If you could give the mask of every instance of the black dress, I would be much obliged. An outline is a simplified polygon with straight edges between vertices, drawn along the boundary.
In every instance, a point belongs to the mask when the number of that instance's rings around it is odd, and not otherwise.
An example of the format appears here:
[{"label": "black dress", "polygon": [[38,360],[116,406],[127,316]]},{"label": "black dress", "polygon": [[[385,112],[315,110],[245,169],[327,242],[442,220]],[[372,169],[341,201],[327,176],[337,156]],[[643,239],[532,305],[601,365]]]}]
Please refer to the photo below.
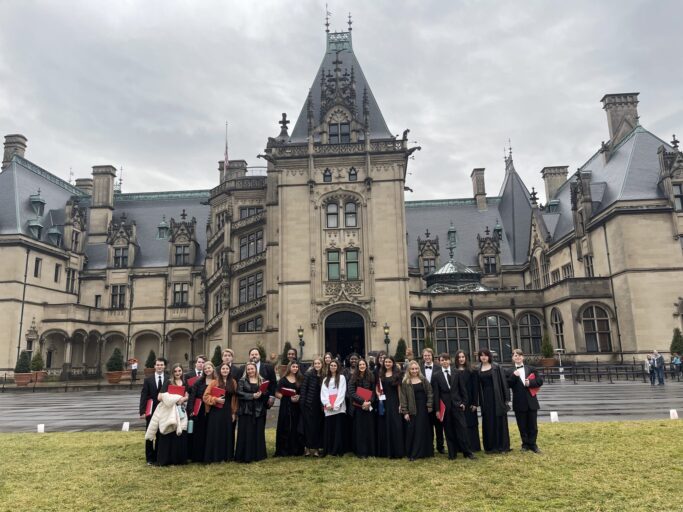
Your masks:
[{"label": "black dress", "polygon": [[[350,396],[352,405],[353,429],[353,452],[359,457],[368,457],[376,455],[376,424],[375,417],[377,404],[374,389],[374,379],[365,378],[353,380],[350,386],[351,391]],[[355,392],[359,388],[363,388],[372,391],[372,396],[370,400],[372,410],[364,410],[360,407],[364,400]]]},{"label": "black dress", "polygon": [[[304,442],[303,437],[299,430],[299,424],[301,417],[301,410],[299,402],[292,402],[291,397],[283,395],[280,400],[278,419],[276,433],[276,447],[274,456],[298,456],[303,454],[304,450]],[[301,385],[297,382],[292,383],[284,377],[278,382],[277,391],[280,392],[282,388],[294,389],[299,395]]]},{"label": "black dress", "polygon": [[466,423],[470,452],[481,451],[481,447],[479,435],[479,431],[478,418],[476,408],[473,412],[470,407],[477,404],[478,388],[478,378],[477,373],[465,368],[463,375],[467,390],[468,399],[464,415]]},{"label": "black dress", "polygon": [[[192,433],[188,435],[188,456],[192,461],[200,462],[204,460],[206,441],[206,424],[207,418],[202,397],[207,386],[204,378],[198,378],[190,389],[187,410],[188,414],[190,414],[189,419],[192,423]],[[193,415],[194,407],[196,399],[200,403],[197,415]]]},{"label": "black dress", "polygon": [[[231,461],[234,457],[234,449],[235,443],[232,416],[233,412],[231,406],[233,397],[237,390],[228,385],[226,390],[225,401],[222,408],[212,406],[207,414],[206,425],[206,436],[204,462],[208,463],[217,462],[224,462]],[[229,379],[229,385],[235,381]]]},{"label": "black dress", "polygon": [[305,445],[308,449],[317,450],[321,449],[323,445],[324,413],[320,399],[321,379],[316,373],[314,369],[309,369],[304,376],[304,380],[301,389],[300,405],[305,439]]},{"label": "black dress", "polygon": [[[385,378],[381,379],[383,389],[386,400],[378,403],[377,430],[377,456],[381,457],[396,458],[401,458],[405,456],[404,424],[404,420],[401,416],[398,389],[400,382],[400,376],[395,375],[390,378]],[[383,410],[383,414],[379,414]]]},{"label": "black dress", "polygon": [[[187,442],[187,432],[185,429],[179,437],[175,431],[165,434],[159,434],[157,444],[157,464],[160,466],[186,464],[188,459]],[[166,393],[171,380],[167,379],[161,391]]]},{"label": "black dress", "polygon": [[241,462],[250,462],[262,460],[267,457],[265,437],[266,405],[269,396],[267,392],[262,394],[260,398],[254,400],[253,396],[259,389],[259,385],[251,383],[243,377],[238,384],[238,395],[240,404],[238,415],[237,440],[235,452],[235,460]]},{"label": "black dress", "polygon": [[416,416],[411,416],[406,429],[406,454],[409,458],[413,459],[433,457],[434,451],[432,433],[432,428],[427,408],[427,395],[422,383],[411,384],[413,390],[417,412]]},{"label": "black dress", "polygon": [[482,419],[483,447],[486,452],[505,452],[510,450],[510,443],[508,426],[507,413],[503,414],[495,388],[496,386],[494,379],[496,376],[493,369],[485,371],[479,371],[479,386],[480,390],[479,394]]}]

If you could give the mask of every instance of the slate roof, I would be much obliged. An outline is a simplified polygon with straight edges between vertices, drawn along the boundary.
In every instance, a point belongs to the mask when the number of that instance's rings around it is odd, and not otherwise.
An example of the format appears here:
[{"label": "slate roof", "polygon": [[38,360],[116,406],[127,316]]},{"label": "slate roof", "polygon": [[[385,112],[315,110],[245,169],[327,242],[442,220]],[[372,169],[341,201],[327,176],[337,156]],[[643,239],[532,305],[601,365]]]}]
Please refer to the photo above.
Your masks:
[{"label": "slate roof", "polygon": [[506,160],[506,172],[500,193],[501,200],[499,206],[500,217],[504,232],[511,247],[511,258],[513,264],[524,264],[527,260],[530,238],[531,215],[532,211],[529,192],[514,167],[514,163],[510,155]]},{"label": "slate roof", "polygon": [[559,202],[555,213],[544,213],[542,216],[548,230],[554,240],[559,240],[573,230],[571,206],[570,184],[576,180],[580,170],[591,170],[591,193],[593,201],[593,217],[619,200],[640,200],[664,198],[665,194],[658,185],[660,168],[657,151],[662,144],[668,152],[674,150],[671,146],[641,126],[636,126],[612,151],[610,159],[606,162],[603,154],[598,151],[573,175],[559,188],[553,198]]},{"label": "slate roof", "polygon": [[[336,49],[344,48],[338,53],[342,71],[350,71],[353,66],[356,82],[356,105],[358,114],[363,112],[362,102],[364,89],[367,88],[369,104],[369,114],[370,134],[373,139],[394,137],[387,126],[376,100],[353,51],[350,32],[334,32],[327,34],[327,47],[321,64],[314,78],[311,86],[312,100],[314,111],[314,118],[317,123],[320,118],[321,88],[320,82],[323,71],[332,71],[335,66],[333,62],[337,55]],[[307,110],[307,97],[291,134],[290,141],[295,143],[306,142],[308,135]],[[334,40],[344,37],[344,44],[335,43]]]}]

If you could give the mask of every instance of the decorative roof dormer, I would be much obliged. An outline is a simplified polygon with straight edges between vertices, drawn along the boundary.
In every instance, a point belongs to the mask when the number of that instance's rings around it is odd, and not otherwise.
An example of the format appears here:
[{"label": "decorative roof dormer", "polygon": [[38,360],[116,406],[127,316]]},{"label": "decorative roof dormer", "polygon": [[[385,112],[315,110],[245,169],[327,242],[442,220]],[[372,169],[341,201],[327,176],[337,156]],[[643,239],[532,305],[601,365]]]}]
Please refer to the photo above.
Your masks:
[{"label": "decorative roof dormer", "polygon": [[196,257],[198,245],[196,237],[196,218],[192,217],[188,222],[186,210],[184,208],[180,216],[181,219],[179,223],[172,217],[170,221],[170,236],[169,240],[171,247],[171,262],[176,266],[189,266],[193,265]]},{"label": "decorative roof dormer", "polygon": [[122,244],[136,244],[136,225],[134,220],[131,224],[127,222],[127,216],[125,212],[123,212],[118,221],[114,217],[109,225],[107,235],[107,243],[111,245]]},{"label": "decorative roof dormer", "polygon": [[170,232],[170,228],[167,222],[166,223],[166,218],[164,214],[161,221],[157,227],[157,239],[168,239],[169,237]]},{"label": "decorative roof dormer", "polygon": [[49,228],[47,233],[48,239],[52,245],[57,246],[55,247],[60,247],[62,242],[62,233],[58,227],[54,226]]},{"label": "decorative roof dormer", "polygon": [[440,252],[438,236],[432,238],[428,228],[425,232],[425,238],[417,237],[419,256],[418,255],[420,269],[423,276],[427,276],[436,270],[437,265]]},{"label": "decorative roof dormer", "polygon": [[38,189],[36,194],[32,194],[28,197],[32,208],[37,217],[42,217],[44,214],[44,209],[46,201],[41,195],[41,191],[42,190]]},{"label": "decorative roof dormer", "polygon": [[502,229],[497,219],[493,234],[487,225],[483,236],[477,233],[477,239],[479,247],[479,266],[482,270],[483,274],[488,275],[495,275],[500,273],[500,245],[502,238]]}]

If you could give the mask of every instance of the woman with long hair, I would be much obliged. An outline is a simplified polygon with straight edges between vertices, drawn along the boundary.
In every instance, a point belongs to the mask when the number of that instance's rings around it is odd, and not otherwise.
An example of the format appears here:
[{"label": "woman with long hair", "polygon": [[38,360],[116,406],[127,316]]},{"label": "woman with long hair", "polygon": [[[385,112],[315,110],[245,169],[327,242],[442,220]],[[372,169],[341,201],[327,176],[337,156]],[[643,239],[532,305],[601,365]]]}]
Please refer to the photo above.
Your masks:
[{"label": "woman with long hair", "polygon": [[486,453],[501,453],[510,451],[510,443],[507,414],[509,409],[510,393],[507,381],[500,366],[493,362],[492,353],[487,349],[481,349],[478,353],[480,364],[478,371],[478,399],[481,409],[483,441],[483,448]]},{"label": "woman with long hair", "polygon": [[[187,432],[185,429],[179,437],[175,431],[166,434],[159,433],[157,444],[157,464],[160,466],[186,464],[188,459],[187,444]],[[171,370],[171,378],[166,380],[161,390],[161,393],[170,393],[169,386],[175,386],[183,390],[177,392],[175,388],[172,395],[178,395],[178,399],[175,404],[180,407],[179,414],[186,414],[185,408],[189,396],[187,383],[184,377],[182,367],[179,363],[175,363]]]},{"label": "woman with long hair", "polygon": [[473,452],[481,450],[480,444],[478,422],[477,412],[478,396],[478,376],[476,372],[471,369],[466,353],[462,350],[458,350],[454,358],[456,370],[462,372],[463,379],[467,392],[468,399],[464,413],[467,429],[470,450]]},{"label": "woman with long hair", "polygon": [[376,433],[375,410],[376,401],[375,384],[375,379],[365,359],[359,359],[355,369],[352,374],[349,389],[349,393],[352,406],[350,413],[353,418],[353,450],[357,457],[364,458],[376,455]]},{"label": "woman with long hair", "polygon": [[406,432],[406,454],[411,462],[419,458],[432,457],[434,452],[432,436],[432,428],[429,416],[433,406],[433,397],[431,385],[421,373],[419,364],[413,360],[408,363],[399,392],[401,412],[407,425]]},{"label": "woman with long hair", "polygon": [[331,361],[335,359],[332,353],[330,352],[326,352],[323,357],[323,377],[327,375],[328,368]]},{"label": "woman with long hair", "polygon": [[255,363],[251,362],[245,365],[244,372],[238,384],[238,396],[239,400],[237,441],[235,453],[235,460],[241,462],[250,462],[262,460],[266,458],[265,428],[267,405],[269,397],[268,390],[260,391],[262,380]]},{"label": "woman with long hair", "polygon": [[301,388],[299,404],[300,404],[305,440],[305,450],[304,455],[318,457],[323,447],[324,414],[320,394],[323,376],[323,359],[319,357],[314,359],[311,367],[306,371]]},{"label": "woman with long hair", "polygon": [[234,432],[233,425],[236,420],[237,409],[238,405],[236,391],[236,382],[231,376],[231,366],[227,363],[222,363],[219,369],[217,378],[208,384],[203,396],[203,400],[207,409],[206,443],[204,459],[206,463],[231,461],[234,457]]},{"label": "woman with long hair", "polygon": [[275,395],[280,401],[276,434],[276,447],[274,456],[298,456],[304,454],[304,441],[299,426],[301,417],[300,396],[303,377],[300,372],[300,363],[295,359],[289,362],[285,374],[278,383]]},{"label": "woman with long hair", "polygon": [[376,364],[373,369],[373,372],[376,382],[379,377],[380,373],[384,367],[384,361],[388,354],[384,351],[379,351],[376,360]]},{"label": "woman with long hair", "polygon": [[338,360],[332,360],[328,367],[327,374],[323,381],[321,386],[320,399],[324,409],[325,418],[324,425],[324,447],[325,455],[343,456],[345,451],[344,440],[344,433],[346,405],[345,401],[346,389],[346,380],[340,370],[340,366]]},{"label": "woman with long hair", "polygon": [[400,411],[399,389],[401,382],[401,373],[398,369],[393,357],[385,355],[382,359],[384,365],[380,370],[376,386],[376,392],[378,397],[377,436],[377,456],[381,457],[396,458],[404,458],[405,451],[404,426]]}]

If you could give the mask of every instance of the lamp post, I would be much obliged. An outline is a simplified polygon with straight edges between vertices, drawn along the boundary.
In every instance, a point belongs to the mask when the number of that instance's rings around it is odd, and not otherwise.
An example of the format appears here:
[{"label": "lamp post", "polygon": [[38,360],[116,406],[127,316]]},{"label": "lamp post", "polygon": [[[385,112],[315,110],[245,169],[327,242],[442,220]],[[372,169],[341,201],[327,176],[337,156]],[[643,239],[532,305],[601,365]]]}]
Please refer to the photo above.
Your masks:
[{"label": "lamp post", "polygon": [[390,341],[389,334],[390,330],[390,326],[385,322],[383,329],[385,337],[384,340],[385,345],[386,343],[386,352],[388,356],[389,354],[389,349]]},{"label": "lamp post", "polygon": [[305,342],[303,338],[304,332],[303,328],[300,326],[297,331],[297,333],[299,340],[299,359],[303,361],[303,357]]}]

